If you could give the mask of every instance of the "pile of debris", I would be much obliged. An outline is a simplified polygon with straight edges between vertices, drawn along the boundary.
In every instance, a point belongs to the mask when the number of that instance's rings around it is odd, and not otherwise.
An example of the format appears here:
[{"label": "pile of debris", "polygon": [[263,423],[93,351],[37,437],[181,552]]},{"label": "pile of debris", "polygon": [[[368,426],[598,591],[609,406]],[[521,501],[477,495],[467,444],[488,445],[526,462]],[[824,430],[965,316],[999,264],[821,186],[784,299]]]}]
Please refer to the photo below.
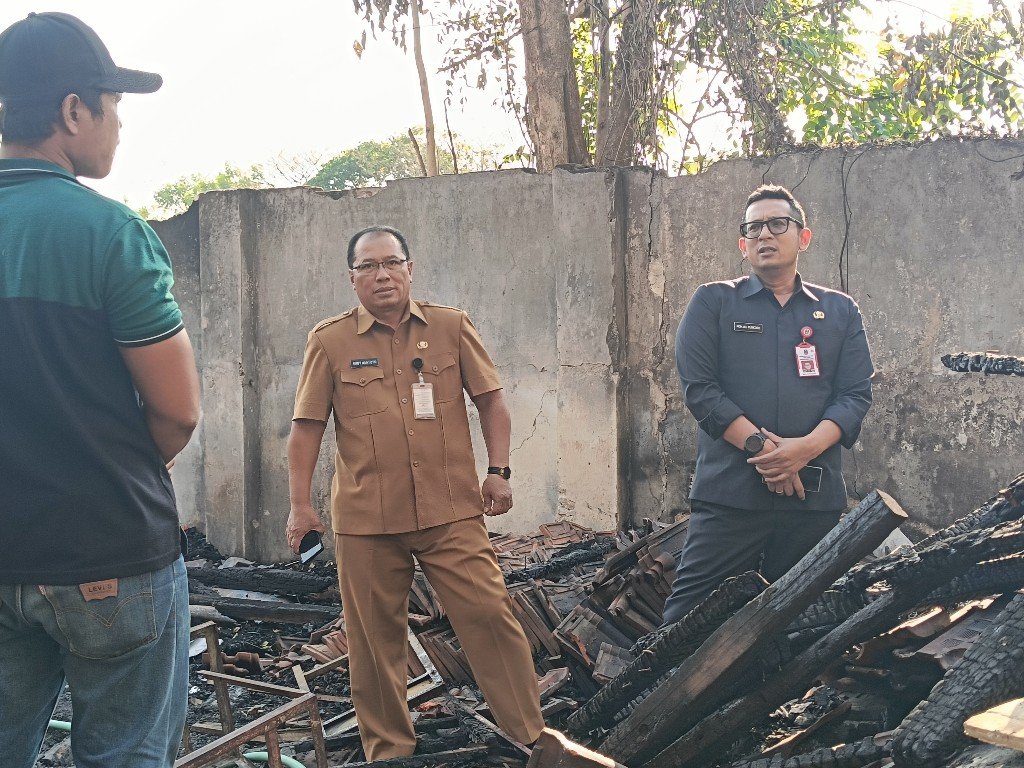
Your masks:
[{"label": "pile of debris", "polygon": [[[194,559],[188,563],[193,624],[189,725],[181,768],[221,764],[247,744],[275,765],[279,753],[309,766],[499,766],[541,768],[594,765],[664,768],[882,768],[886,766],[1024,766],[1024,755],[1012,751],[986,753],[964,734],[964,720],[1024,693],[1024,595],[1014,594],[1024,586],[1024,474],[979,509],[924,540],[872,559],[869,554],[906,518],[894,500],[877,491],[870,494],[803,560],[771,587],[755,572],[731,579],[675,625],[658,630],[688,522],[684,518],[671,525],[648,521],[638,530],[605,535],[567,522],[547,525],[532,535],[503,535],[492,538],[519,619],[534,650],[546,722],[608,758],[601,758],[549,734],[532,753],[497,730],[436,594],[418,571],[410,596],[408,697],[419,741],[415,757],[364,763],[348,686],[346,640],[332,562],[268,567],[221,556],[195,530],[188,532]],[[1020,710],[1011,708],[970,720],[971,734],[997,743]]]}]

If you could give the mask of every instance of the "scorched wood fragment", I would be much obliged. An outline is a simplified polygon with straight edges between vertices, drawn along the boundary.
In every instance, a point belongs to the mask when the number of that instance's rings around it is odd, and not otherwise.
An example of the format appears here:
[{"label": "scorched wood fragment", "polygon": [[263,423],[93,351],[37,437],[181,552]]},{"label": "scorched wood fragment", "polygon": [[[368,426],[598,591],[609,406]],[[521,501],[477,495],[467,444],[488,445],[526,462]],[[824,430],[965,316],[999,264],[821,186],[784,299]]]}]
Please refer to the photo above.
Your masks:
[{"label": "scorched wood fragment", "polygon": [[238,567],[229,568],[187,567],[189,581],[207,585],[240,590],[249,590],[285,596],[294,595],[302,595],[320,592],[334,583],[332,579],[298,571],[270,568]]},{"label": "scorched wood fragment", "polygon": [[[866,591],[874,585],[890,578],[902,569],[916,567],[921,551],[954,540],[967,533],[1019,519],[1024,515],[1024,473],[979,508],[957,520],[945,528],[922,540],[908,550],[900,550],[873,562],[855,566],[800,615],[788,628],[791,633],[809,629],[836,626],[867,605],[874,596]],[[994,586],[999,579],[1008,579],[1014,566],[994,567],[990,570],[986,568],[973,569],[962,575],[963,582],[953,583],[947,588],[952,597],[957,597],[956,588],[967,589],[975,579],[990,579]],[[937,591],[935,597],[938,602],[944,593]],[[962,598],[971,597],[971,592],[965,591]],[[974,591],[974,595],[986,593]]]},{"label": "scorched wood fragment", "polygon": [[1017,594],[1002,612],[993,627],[969,648],[962,659],[954,664],[925,700],[918,705],[897,729],[893,744],[893,759],[897,766],[925,767],[936,765],[955,751],[971,742],[963,733],[963,723],[969,717],[996,704],[1024,695],[1024,595]]},{"label": "scorched wood fragment", "polygon": [[941,362],[949,369],[956,372],[971,372],[992,373],[1008,375],[1024,376],[1024,358],[1009,356],[1000,356],[993,353],[962,353],[946,354],[941,356]]},{"label": "scorched wood fragment", "polygon": [[674,739],[727,700],[728,693],[755,656],[757,648],[782,630],[837,577],[884,540],[886,536],[906,519],[906,515],[892,497],[877,490],[872,492],[787,573],[723,624],[649,696],[638,704],[634,711],[613,730],[601,746],[601,751],[626,764],[644,762],[671,744]]},{"label": "scorched wood fragment", "polygon": [[683,661],[727,619],[767,587],[767,583],[758,573],[750,572],[726,580],[712,594],[676,623],[640,640],[632,650],[636,658],[617,676],[566,721],[570,732],[582,735],[598,727],[606,727],[613,724],[616,713],[670,669]]},{"label": "scorched wood fragment", "polygon": [[756,758],[733,763],[727,768],[864,768],[881,760],[889,754],[889,742],[878,745],[872,736],[856,743],[824,748],[803,754],[787,757],[780,755],[764,758]]},{"label": "scorched wood fragment", "polygon": [[786,665],[757,690],[731,703],[695,726],[658,755],[650,764],[659,768],[694,768],[707,764],[723,751],[737,730],[759,720],[781,704],[802,694],[817,674],[845,650],[892,627],[901,613],[912,607],[939,585],[969,568],[975,562],[1024,548],[1024,521],[1015,521],[993,528],[969,532],[953,539],[935,544],[921,551],[913,567],[905,567],[890,574],[892,589],[852,616]]}]

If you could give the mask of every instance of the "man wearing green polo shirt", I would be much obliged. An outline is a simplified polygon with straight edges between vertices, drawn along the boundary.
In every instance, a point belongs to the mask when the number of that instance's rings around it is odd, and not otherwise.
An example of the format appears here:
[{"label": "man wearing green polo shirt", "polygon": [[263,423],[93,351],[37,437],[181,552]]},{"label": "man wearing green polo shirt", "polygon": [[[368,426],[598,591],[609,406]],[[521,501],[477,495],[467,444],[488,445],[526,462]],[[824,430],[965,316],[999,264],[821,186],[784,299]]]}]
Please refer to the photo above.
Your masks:
[{"label": "man wearing green polo shirt", "polygon": [[95,32],[76,18],[62,13],[39,13],[17,22],[0,34],[0,426],[0,754],[4,768],[31,768],[63,682],[68,681],[74,713],[72,751],[77,768],[168,768],[173,764],[183,728],[187,696],[188,602],[174,494],[166,466],[187,443],[199,417],[198,380],[191,345],[171,290],[173,281],[168,255],[153,230],[135,212],[82,186],[76,177],[101,178],[109,173],[119,137],[118,103],[123,92],[149,93],[161,86],[160,76],[117,67]]}]

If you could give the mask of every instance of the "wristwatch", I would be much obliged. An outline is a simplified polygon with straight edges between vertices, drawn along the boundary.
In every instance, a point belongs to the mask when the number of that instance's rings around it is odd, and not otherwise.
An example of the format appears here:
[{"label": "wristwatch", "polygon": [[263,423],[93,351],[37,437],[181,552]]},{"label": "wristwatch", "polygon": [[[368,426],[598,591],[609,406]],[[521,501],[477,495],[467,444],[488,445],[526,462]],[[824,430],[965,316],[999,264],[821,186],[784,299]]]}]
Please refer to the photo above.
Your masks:
[{"label": "wristwatch", "polygon": [[744,451],[750,456],[756,456],[764,447],[767,438],[759,431],[754,433],[747,437],[744,443]]},{"label": "wristwatch", "polygon": [[487,468],[487,474],[492,475],[498,475],[506,480],[510,479],[512,472],[509,466],[501,467],[491,466]]}]

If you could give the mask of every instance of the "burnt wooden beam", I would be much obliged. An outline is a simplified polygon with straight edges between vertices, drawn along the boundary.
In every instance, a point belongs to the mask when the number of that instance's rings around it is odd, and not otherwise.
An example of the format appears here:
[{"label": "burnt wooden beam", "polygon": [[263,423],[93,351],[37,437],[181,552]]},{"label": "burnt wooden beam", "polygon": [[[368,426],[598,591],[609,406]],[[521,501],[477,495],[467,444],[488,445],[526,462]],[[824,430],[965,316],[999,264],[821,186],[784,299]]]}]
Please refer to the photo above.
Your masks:
[{"label": "burnt wooden beam", "polygon": [[[959,518],[948,526],[918,542],[909,550],[900,550],[872,562],[853,567],[816,601],[798,616],[789,627],[790,632],[816,628],[837,626],[869,603],[872,598],[867,592],[868,588],[891,577],[899,570],[915,568],[919,560],[919,552],[955,539],[977,529],[988,528],[1024,517],[1024,473],[977,509]],[[969,596],[972,585],[984,590],[984,581],[988,579],[992,586],[998,586],[1013,578],[1012,565],[973,569],[964,575],[961,583],[952,582],[933,597],[937,601],[944,599],[944,593],[956,598],[962,589],[964,598]],[[995,588],[993,592],[1005,591]]]},{"label": "burnt wooden beam", "polygon": [[940,359],[944,366],[953,371],[965,373],[970,372],[990,373],[1008,375],[1024,376],[1024,358],[997,354],[993,352],[977,353],[960,352],[942,355]]},{"label": "burnt wooden beam", "polygon": [[511,584],[542,578],[548,578],[562,574],[579,565],[602,561],[608,553],[615,549],[615,539],[608,536],[583,542],[570,544],[560,550],[558,555],[547,562],[533,565],[505,574],[506,583]]},{"label": "burnt wooden beam", "polygon": [[336,607],[236,598],[221,598],[213,601],[213,607],[220,613],[233,619],[245,621],[250,620],[289,624],[326,623],[338,618],[341,611],[340,606]]},{"label": "burnt wooden beam", "polygon": [[632,649],[635,658],[613,679],[566,721],[569,732],[582,735],[598,727],[607,727],[613,723],[615,715],[633,699],[643,692],[662,675],[681,662],[701,645],[718,628],[741,607],[762,592],[768,586],[763,577],[753,571],[728,579],[678,622],[640,640]]},{"label": "burnt wooden beam", "polygon": [[621,762],[643,763],[671,744],[679,733],[687,731],[701,718],[723,703],[722,699],[754,657],[758,645],[781,631],[836,578],[874,548],[908,517],[894,500],[879,490],[873,491],[788,572],[723,624],[649,696],[639,703],[632,713],[613,729],[601,746],[602,751]]},{"label": "burnt wooden beam", "polygon": [[941,764],[950,754],[972,742],[963,732],[963,722],[978,712],[1024,694],[1024,595],[1018,593],[1000,614],[987,633],[982,635],[950,669],[929,694],[904,720],[894,734],[892,758],[897,766],[916,768]]},{"label": "burnt wooden beam", "polygon": [[891,627],[901,613],[911,608],[938,586],[966,570],[975,562],[1024,547],[1024,522],[1016,521],[992,528],[973,531],[949,541],[936,544],[919,553],[919,561],[913,569],[902,569],[893,574],[892,589],[849,618],[783,667],[755,691],[732,702],[701,722],[688,725],[689,730],[651,760],[650,765],[660,768],[695,768],[712,763],[730,743],[738,729],[748,729],[751,723],[760,721],[781,704],[803,694],[817,675],[850,646],[875,636]]},{"label": "burnt wooden beam", "polygon": [[335,582],[330,578],[304,572],[285,569],[246,567],[218,568],[189,566],[187,570],[189,581],[205,585],[234,589],[256,591],[280,595],[302,595],[321,592]]},{"label": "burnt wooden beam", "polygon": [[757,757],[732,763],[727,768],[863,768],[877,764],[889,755],[889,742],[877,743],[874,737],[867,737],[855,743],[823,748],[791,757],[767,756]]}]

